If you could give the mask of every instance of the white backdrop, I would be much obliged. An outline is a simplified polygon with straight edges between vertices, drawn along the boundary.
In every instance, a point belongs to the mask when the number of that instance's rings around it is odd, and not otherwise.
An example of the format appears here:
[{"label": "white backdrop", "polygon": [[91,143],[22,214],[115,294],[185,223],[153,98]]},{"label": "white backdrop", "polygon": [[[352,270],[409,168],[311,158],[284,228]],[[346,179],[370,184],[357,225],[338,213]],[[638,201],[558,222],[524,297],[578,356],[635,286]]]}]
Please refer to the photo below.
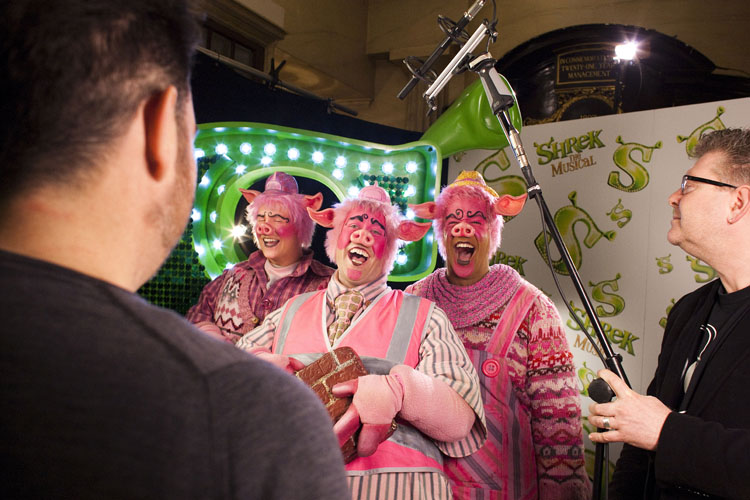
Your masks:
[{"label": "white backdrop", "polygon": [[[672,213],[666,198],[679,187],[682,174],[693,164],[687,153],[702,133],[715,129],[750,126],[750,98],[733,100],[531,126],[522,129],[521,137],[535,177],[541,187],[549,209],[578,267],[582,281],[616,353],[622,354],[624,370],[635,390],[644,392],[655,370],[667,312],[676,299],[715,277],[713,269],[666,242]],[[544,257],[541,228],[540,214],[535,201],[529,200],[521,214],[506,222],[498,260],[514,267],[553,299],[566,325],[568,338],[578,372],[584,415],[591,400],[585,395],[588,384],[602,364],[572,319],[556,287]],[[452,156],[449,162],[449,182],[462,170],[478,170],[497,192],[519,194],[521,174],[510,147],[503,150],[474,150]],[[556,273],[566,297],[582,315],[582,306],[568,276]],[[565,269],[550,239],[551,260],[556,269]],[[584,434],[588,434],[588,425],[584,419]],[[586,439],[588,449],[593,451],[593,444]]]}]

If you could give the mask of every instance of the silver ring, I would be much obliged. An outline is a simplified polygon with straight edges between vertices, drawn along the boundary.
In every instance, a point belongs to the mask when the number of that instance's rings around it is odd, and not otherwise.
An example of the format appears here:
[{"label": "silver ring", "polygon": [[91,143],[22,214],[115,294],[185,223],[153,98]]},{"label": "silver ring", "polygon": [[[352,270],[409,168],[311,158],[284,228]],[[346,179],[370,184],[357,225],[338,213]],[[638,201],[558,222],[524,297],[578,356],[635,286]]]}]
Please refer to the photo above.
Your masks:
[{"label": "silver ring", "polygon": [[610,420],[610,418],[608,417],[603,417],[602,421],[603,423],[603,427],[606,429],[611,429]]}]

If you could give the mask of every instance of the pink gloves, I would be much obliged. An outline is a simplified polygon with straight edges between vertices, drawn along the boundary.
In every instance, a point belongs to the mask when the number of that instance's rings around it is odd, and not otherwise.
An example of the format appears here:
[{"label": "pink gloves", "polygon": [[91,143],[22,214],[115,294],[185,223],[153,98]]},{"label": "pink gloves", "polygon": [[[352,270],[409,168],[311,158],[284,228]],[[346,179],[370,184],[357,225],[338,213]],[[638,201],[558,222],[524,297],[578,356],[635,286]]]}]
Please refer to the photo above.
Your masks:
[{"label": "pink gloves", "polygon": [[389,375],[368,375],[336,385],[332,389],[333,394],[339,397],[354,395],[352,405],[335,425],[334,430],[341,444],[357,431],[359,421],[363,424],[359,436],[357,449],[359,456],[368,456],[375,452],[378,446],[389,434],[393,418],[398,415],[428,436],[436,440],[449,442],[464,438],[471,431],[475,418],[473,410],[458,394],[444,382],[405,365],[397,365],[392,368]]},{"label": "pink gloves", "polygon": [[268,348],[256,347],[248,351],[249,352],[255,355],[259,358],[272,364],[280,368],[288,373],[293,374],[305,367],[303,362],[285,355],[272,353]]},{"label": "pink gloves", "polygon": [[474,425],[475,417],[474,411],[464,399],[453,389],[443,381],[415,370],[405,365],[396,365],[390,371],[390,375],[400,377],[404,386],[404,397],[400,416],[429,437],[441,442],[452,442],[462,439],[468,435]]},{"label": "pink gloves", "polygon": [[375,452],[379,444],[387,438],[390,433],[392,422],[396,414],[401,410],[403,395],[403,387],[398,378],[387,375],[366,375],[349,381],[338,384],[332,388],[332,393],[338,397],[345,397],[354,394],[353,401],[345,413],[334,426],[334,433],[338,436],[340,447],[358,430],[361,421],[362,425],[357,444],[357,452],[359,456],[369,456]]}]

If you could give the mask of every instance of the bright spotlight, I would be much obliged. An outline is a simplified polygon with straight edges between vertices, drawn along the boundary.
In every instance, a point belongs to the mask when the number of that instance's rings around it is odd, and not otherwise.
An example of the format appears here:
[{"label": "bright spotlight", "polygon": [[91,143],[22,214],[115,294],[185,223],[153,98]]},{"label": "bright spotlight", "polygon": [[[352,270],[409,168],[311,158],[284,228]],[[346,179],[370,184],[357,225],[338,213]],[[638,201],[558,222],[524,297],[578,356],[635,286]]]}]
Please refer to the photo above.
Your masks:
[{"label": "bright spotlight", "polygon": [[626,43],[615,45],[615,54],[617,59],[622,60],[630,61],[635,59],[636,57],[638,45],[636,42],[626,42]]}]

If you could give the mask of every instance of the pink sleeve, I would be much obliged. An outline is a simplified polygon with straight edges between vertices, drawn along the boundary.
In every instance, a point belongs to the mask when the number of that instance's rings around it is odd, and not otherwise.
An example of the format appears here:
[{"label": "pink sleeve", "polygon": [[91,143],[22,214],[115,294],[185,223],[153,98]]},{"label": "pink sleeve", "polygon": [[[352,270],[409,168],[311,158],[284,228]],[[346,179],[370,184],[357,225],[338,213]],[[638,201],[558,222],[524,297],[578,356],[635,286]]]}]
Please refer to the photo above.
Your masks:
[{"label": "pink sleeve", "polygon": [[446,455],[453,457],[463,457],[472,454],[483,445],[487,437],[484,409],[481,397],[481,389],[476,371],[460,339],[454,330],[446,314],[436,306],[428,323],[427,332],[420,347],[420,361],[416,369],[425,374],[441,380],[457,393],[469,406],[475,414],[474,425],[466,438],[451,442],[436,442],[439,449]]},{"label": "pink sleeve", "polygon": [[197,324],[203,322],[213,322],[214,312],[218,297],[224,285],[227,272],[221,273],[221,275],[205,285],[200,295],[197,303],[189,309],[186,315],[186,319],[192,323]]},{"label": "pink sleeve", "polygon": [[404,290],[405,294],[406,293],[417,295],[420,295],[421,288],[422,288],[420,284],[422,282],[416,282],[407,286]]},{"label": "pink sleeve", "polygon": [[585,468],[580,399],[573,360],[561,319],[555,307],[547,297],[539,295],[519,328],[528,335],[528,350],[526,392],[530,402],[532,432],[537,462],[540,498],[590,498],[591,488]]}]

